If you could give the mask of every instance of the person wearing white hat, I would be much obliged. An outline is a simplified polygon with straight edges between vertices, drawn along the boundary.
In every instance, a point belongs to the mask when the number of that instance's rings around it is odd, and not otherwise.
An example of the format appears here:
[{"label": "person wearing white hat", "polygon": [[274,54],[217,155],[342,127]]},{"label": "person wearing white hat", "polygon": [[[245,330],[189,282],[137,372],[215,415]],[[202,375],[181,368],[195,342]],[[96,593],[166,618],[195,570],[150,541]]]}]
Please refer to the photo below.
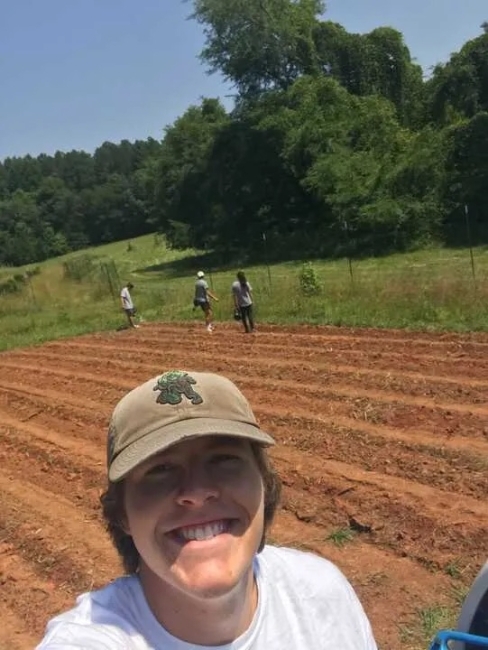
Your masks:
[{"label": "person wearing white hat", "polygon": [[279,502],[281,484],[266,451],[276,441],[260,428],[246,398],[230,380],[217,374],[176,370],[152,378],[125,395],[114,409],[108,431],[107,454],[108,485],[101,498],[107,529],[123,563],[126,574],[99,590],[80,595],[74,608],[50,620],[38,650],[124,650],[377,650],[370,624],[352,587],[335,564],[311,553],[268,545],[265,540]]},{"label": "person wearing white hat", "polygon": [[213,323],[213,312],[211,306],[211,300],[218,302],[218,298],[211,292],[205,279],[205,275],[203,271],[199,271],[197,274],[197,279],[195,283],[195,291],[193,303],[194,307],[200,307],[204,313],[207,331],[212,332],[214,328]]}]

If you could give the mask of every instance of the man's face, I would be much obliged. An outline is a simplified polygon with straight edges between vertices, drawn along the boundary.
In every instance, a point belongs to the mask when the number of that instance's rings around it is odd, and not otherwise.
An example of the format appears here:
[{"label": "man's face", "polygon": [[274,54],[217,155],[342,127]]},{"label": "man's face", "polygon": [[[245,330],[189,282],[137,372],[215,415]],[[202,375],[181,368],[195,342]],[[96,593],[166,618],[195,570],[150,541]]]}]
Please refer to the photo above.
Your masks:
[{"label": "man's face", "polygon": [[264,492],[262,478],[249,442],[237,438],[217,436],[206,436],[183,442],[155,456],[134,469],[125,480],[125,507],[127,528],[141,557],[141,577],[151,575],[176,588],[199,597],[219,596],[228,593],[243,580],[248,578],[253,558],[262,539],[264,522]]}]

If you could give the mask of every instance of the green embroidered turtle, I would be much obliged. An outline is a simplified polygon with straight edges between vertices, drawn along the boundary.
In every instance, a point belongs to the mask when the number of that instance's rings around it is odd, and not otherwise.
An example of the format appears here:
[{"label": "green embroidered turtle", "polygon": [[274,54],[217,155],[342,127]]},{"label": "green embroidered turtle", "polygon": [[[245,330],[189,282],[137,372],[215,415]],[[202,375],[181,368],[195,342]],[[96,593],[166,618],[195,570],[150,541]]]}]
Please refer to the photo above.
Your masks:
[{"label": "green embroidered turtle", "polygon": [[157,383],[152,390],[156,391],[160,391],[156,401],[161,404],[168,404],[175,405],[181,403],[183,394],[195,405],[201,404],[204,400],[193,388],[197,381],[187,373],[180,371],[170,371],[165,373],[157,380]]}]

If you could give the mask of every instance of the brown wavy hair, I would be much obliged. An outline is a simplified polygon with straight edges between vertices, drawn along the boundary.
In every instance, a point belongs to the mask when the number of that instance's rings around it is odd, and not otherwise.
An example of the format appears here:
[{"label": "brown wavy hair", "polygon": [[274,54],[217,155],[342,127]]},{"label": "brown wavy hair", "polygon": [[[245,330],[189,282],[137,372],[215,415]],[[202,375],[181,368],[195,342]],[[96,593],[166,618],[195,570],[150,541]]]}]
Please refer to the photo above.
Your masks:
[{"label": "brown wavy hair", "polygon": [[[123,521],[125,517],[124,500],[124,480],[114,483],[109,481],[106,489],[100,498],[103,516],[107,530],[116,549],[122,561],[124,569],[127,574],[133,574],[138,572],[140,564],[140,556],[131,536],[124,531]],[[273,520],[280,501],[281,493],[281,481],[271,462],[266,449],[258,443],[251,443],[251,447],[263,480],[264,490],[264,526],[263,535],[257,552],[262,550],[266,542],[266,535]]]}]

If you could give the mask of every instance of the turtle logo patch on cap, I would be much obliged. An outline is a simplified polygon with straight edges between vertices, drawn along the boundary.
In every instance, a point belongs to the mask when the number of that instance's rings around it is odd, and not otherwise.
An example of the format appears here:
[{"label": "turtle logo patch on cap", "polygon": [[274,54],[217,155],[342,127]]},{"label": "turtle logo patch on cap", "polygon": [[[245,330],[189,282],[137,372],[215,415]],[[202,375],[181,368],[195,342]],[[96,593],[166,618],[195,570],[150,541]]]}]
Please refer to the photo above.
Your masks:
[{"label": "turtle logo patch on cap", "polygon": [[175,405],[181,403],[183,395],[195,405],[201,404],[204,400],[193,388],[197,381],[187,373],[180,371],[171,371],[163,374],[157,381],[157,385],[152,389],[155,391],[161,391],[157,398],[157,403]]}]

